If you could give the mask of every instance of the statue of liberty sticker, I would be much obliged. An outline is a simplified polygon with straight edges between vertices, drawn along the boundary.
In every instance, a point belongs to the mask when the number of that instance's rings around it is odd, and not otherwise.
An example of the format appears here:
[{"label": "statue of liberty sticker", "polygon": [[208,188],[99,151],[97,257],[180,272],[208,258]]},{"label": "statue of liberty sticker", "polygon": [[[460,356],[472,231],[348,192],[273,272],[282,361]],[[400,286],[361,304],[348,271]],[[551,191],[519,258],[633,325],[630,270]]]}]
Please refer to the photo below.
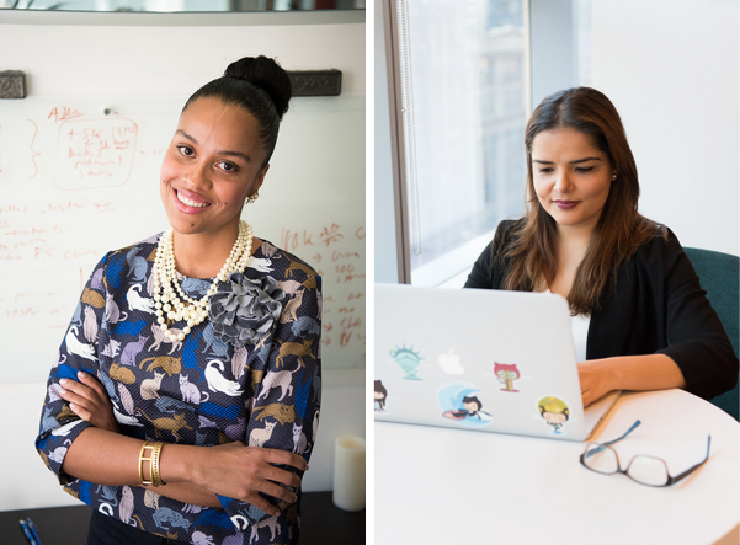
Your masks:
[{"label": "statue of liberty sticker", "polygon": [[423,358],[420,356],[420,352],[415,352],[413,349],[413,345],[407,348],[404,343],[404,346],[400,348],[397,346],[389,351],[391,358],[397,363],[404,373],[403,378],[407,380],[423,380],[418,376],[420,363]]}]

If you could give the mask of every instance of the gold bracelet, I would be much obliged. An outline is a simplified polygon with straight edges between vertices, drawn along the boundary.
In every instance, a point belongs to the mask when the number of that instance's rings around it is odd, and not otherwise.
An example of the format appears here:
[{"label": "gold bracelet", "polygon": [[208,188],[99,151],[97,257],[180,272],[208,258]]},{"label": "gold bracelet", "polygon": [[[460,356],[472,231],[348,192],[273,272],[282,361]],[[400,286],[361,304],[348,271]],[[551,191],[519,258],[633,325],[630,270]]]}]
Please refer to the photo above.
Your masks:
[{"label": "gold bracelet", "polygon": [[[153,451],[155,449],[155,445],[152,445],[150,441],[146,440],[141,448],[138,461],[139,477],[142,486],[147,486],[152,484],[151,458],[145,458],[144,455],[146,450],[149,449]],[[150,480],[146,481],[144,478],[144,474],[143,470],[145,461],[150,461]]]},{"label": "gold bracelet", "polygon": [[151,476],[152,486],[157,487],[166,484],[161,478],[160,471],[160,466],[161,452],[165,443],[158,442],[154,445],[154,449],[151,458]]},{"label": "gold bracelet", "polygon": [[[153,443],[147,440],[142,446],[139,456],[139,478],[142,486],[152,486],[157,487],[166,484],[161,478],[160,471],[160,465],[161,452],[165,443],[159,442]],[[144,463],[149,461],[149,468],[150,478],[148,481],[144,479]],[[149,458],[145,457],[145,453],[148,448],[151,452]]]}]

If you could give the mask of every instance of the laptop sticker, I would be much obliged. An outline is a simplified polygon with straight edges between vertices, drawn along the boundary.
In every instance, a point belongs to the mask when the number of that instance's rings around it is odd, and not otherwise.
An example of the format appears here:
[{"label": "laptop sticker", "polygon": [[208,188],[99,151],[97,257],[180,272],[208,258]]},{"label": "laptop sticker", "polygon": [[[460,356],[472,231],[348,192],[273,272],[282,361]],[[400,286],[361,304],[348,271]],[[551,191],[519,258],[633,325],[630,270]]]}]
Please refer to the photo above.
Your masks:
[{"label": "laptop sticker", "polygon": [[513,381],[521,378],[521,374],[516,364],[503,364],[495,362],[494,365],[494,373],[497,378],[505,387],[500,389],[501,391],[514,392],[520,392],[513,387]]},{"label": "laptop sticker", "polygon": [[478,389],[467,383],[455,383],[440,387],[438,394],[438,402],[444,418],[458,422],[463,426],[476,428],[486,426],[492,423],[493,417],[490,413],[484,410],[481,399],[484,395],[485,391]]},{"label": "laptop sticker", "polygon": [[442,371],[447,374],[456,375],[460,375],[464,373],[464,369],[460,361],[460,356],[455,353],[454,349],[450,349],[445,353],[440,353],[437,358],[437,362]]},{"label": "laptop sticker", "polygon": [[388,391],[384,386],[381,380],[374,380],[374,412],[386,412],[385,406],[388,395]]},{"label": "laptop sticker", "polygon": [[404,379],[409,380],[422,380],[418,375],[420,363],[423,358],[420,356],[420,352],[415,352],[413,349],[413,345],[407,348],[404,343],[404,346],[400,348],[396,346],[395,349],[390,349],[390,357],[400,366],[404,373]]},{"label": "laptop sticker", "polygon": [[538,410],[541,417],[547,425],[551,426],[550,434],[559,435],[564,433],[563,429],[564,425],[569,419],[569,409],[567,404],[559,398],[551,396],[546,396],[539,400],[538,405]]}]

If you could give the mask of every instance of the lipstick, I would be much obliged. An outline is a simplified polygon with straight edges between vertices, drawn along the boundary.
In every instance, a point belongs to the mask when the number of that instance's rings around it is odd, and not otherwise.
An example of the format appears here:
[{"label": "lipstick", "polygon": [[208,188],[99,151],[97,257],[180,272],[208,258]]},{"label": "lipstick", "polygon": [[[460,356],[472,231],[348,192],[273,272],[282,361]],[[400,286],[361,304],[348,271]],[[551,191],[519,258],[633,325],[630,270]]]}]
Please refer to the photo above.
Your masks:
[{"label": "lipstick", "polygon": [[578,201],[557,200],[553,202],[559,209],[564,210],[568,210],[573,208],[578,205]]}]

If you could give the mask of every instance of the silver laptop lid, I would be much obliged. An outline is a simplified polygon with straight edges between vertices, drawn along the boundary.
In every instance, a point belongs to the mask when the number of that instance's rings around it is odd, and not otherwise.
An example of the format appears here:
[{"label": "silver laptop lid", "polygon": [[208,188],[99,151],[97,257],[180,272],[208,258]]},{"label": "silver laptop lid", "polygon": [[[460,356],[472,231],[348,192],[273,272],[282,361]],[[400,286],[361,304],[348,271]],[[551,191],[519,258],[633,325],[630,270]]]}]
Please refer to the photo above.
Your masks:
[{"label": "silver laptop lid", "polygon": [[[567,302],[559,295],[494,290],[425,288],[378,283],[374,286],[375,308],[374,417],[379,420],[576,440],[584,440],[588,434],[581,398]],[[599,416],[590,418],[592,426]]]}]

